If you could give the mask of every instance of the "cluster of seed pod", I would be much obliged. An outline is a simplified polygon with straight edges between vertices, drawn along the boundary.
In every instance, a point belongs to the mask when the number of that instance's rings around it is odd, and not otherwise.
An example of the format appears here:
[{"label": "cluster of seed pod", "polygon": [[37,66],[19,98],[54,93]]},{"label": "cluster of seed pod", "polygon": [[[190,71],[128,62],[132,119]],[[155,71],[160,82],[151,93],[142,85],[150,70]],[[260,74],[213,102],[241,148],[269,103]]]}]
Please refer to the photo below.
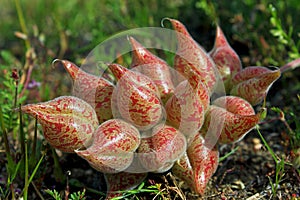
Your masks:
[{"label": "cluster of seed pod", "polygon": [[[245,136],[259,121],[262,113],[255,113],[253,107],[263,100],[273,82],[280,77],[280,70],[273,70],[263,67],[248,67],[243,70],[238,56],[228,43],[221,29],[218,26],[214,48],[208,53],[195,42],[182,23],[173,19],[168,19],[176,32],[178,45],[173,68],[183,77],[178,84],[173,83],[171,69],[165,61],[154,55],[133,38],[129,38],[132,48],[132,57],[131,70],[118,64],[108,64],[109,69],[117,80],[115,85],[103,78],[89,74],[67,60],[59,60],[63,65],[77,86],[74,90],[74,96],[63,96],[44,103],[30,104],[22,107],[22,111],[36,117],[43,128],[44,138],[54,147],[64,152],[75,153],[87,161],[95,169],[105,173],[108,186],[108,199],[119,194],[115,191],[128,189],[135,186],[146,177],[146,172],[164,172],[170,170],[177,176],[185,181],[195,193],[203,194],[207,183],[215,171],[218,165],[218,144],[224,144],[236,142]],[[211,97],[215,90],[218,79],[223,81],[228,96],[222,96],[212,101]]]}]

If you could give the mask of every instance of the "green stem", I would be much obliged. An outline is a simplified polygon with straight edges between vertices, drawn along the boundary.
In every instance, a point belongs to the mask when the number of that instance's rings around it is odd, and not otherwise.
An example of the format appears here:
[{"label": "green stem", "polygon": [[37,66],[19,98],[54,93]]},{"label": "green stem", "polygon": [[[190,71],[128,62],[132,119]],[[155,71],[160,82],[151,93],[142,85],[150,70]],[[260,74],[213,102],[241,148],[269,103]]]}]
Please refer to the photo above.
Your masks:
[{"label": "green stem", "polygon": [[42,156],[34,169],[29,179],[28,184],[29,185],[32,181],[36,173],[39,168],[39,167],[43,160],[46,154],[45,151]]},{"label": "green stem", "polygon": [[52,153],[54,162],[54,176],[57,181],[61,182],[65,182],[65,177],[60,165],[59,160],[57,153],[56,153],[54,148],[50,148],[52,149]]},{"label": "green stem", "polygon": [[276,163],[277,164],[278,163],[278,159],[277,159],[275,154],[266,141],[262,135],[257,125],[256,129],[261,139],[268,150]]},{"label": "green stem", "polygon": [[16,108],[18,99],[18,84],[16,84],[15,89],[15,95],[13,108]]},{"label": "green stem", "polygon": [[36,114],[35,123],[34,136],[33,141],[32,152],[32,156],[35,161],[36,152],[36,148],[37,138],[37,127],[38,123],[37,116]]},{"label": "green stem", "polygon": [[42,155],[42,156],[37,164],[34,169],[31,175],[28,180],[29,173],[28,166],[28,155],[27,144],[26,142],[25,151],[26,151],[25,154],[25,185],[23,189],[23,198],[26,200],[27,200],[28,194],[28,189],[29,185],[32,181],[44,158],[46,154],[45,151]]},{"label": "green stem", "polygon": [[30,170],[33,169],[33,168],[36,163],[36,159],[37,151],[36,153],[37,143],[37,123],[38,125],[37,114],[35,120],[34,136],[32,143],[32,147],[31,154],[29,161],[29,168]]},{"label": "green stem", "polygon": [[25,184],[23,192],[24,192],[23,195],[24,200],[27,200],[28,194],[28,184],[29,186],[28,181],[29,183],[28,178],[28,149],[27,142],[23,142],[25,143]]},{"label": "green stem", "polygon": [[19,121],[20,123],[19,128],[20,126],[19,132],[19,136],[20,134],[19,139],[20,140],[22,155],[25,151],[25,136],[23,128],[23,121],[22,117],[21,104],[19,106]]},{"label": "green stem", "polygon": [[237,151],[239,147],[238,146],[233,149],[228,153],[219,159],[219,163],[226,159],[228,157],[233,154]]},{"label": "green stem", "polygon": [[[15,0],[15,4],[19,20],[19,21],[21,28],[22,32],[26,35],[28,35],[27,26],[26,28],[25,20],[21,6],[20,0]],[[30,49],[31,46],[29,41],[27,38],[25,41],[25,45],[27,49]]]}]

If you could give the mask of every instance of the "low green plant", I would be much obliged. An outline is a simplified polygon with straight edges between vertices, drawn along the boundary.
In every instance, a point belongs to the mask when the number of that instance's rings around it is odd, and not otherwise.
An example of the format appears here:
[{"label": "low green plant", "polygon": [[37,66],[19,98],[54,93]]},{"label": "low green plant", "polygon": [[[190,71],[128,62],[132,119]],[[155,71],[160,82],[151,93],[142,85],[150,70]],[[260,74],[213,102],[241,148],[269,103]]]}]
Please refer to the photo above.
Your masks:
[{"label": "low green plant", "polygon": [[297,42],[294,41],[293,36],[293,26],[290,26],[288,31],[285,31],[282,24],[281,19],[278,17],[277,10],[271,3],[269,6],[269,8],[271,15],[270,22],[273,28],[270,31],[270,32],[273,36],[277,38],[279,44],[283,45],[287,50],[287,54],[288,54],[290,60],[296,59],[300,57],[300,51],[299,53],[300,45],[300,40]]},{"label": "low green plant", "polygon": [[260,131],[258,127],[256,128],[257,132],[268,151],[271,155],[275,163],[276,168],[275,171],[275,180],[274,184],[270,176],[268,176],[272,191],[273,195],[276,196],[279,185],[281,181],[285,174],[285,162],[283,159],[279,159],[267,142],[264,138]]},{"label": "low green plant", "polygon": [[[285,126],[288,131],[287,132],[288,137],[289,141],[289,146],[292,156],[292,162],[295,169],[299,170],[300,164],[299,159],[300,139],[300,121],[298,116],[292,111],[287,111],[285,112],[281,110],[281,109],[277,107],[273,107],[272,110],[278,113],[279,113],[280,117],[279,118]],[[291,124],[293,124],[293,128],[292,129]]]},{"label": "low green plant", "polygon": [[148,193],[152,195],[155,195],[155,200],[158,196],[162,197],[157,199],[164,199],[163,195],[164,195],[166,191],[165,191],[160,188],[161,186],[161,184],[157,184],[148,186],[145,186],[145,182],[143,182],[135,189],[123,191],[120,191],[118,192],[122,194],[122,196],[112,198],[111,200],[131,199],[133,198],[138,199],[136,196],[138,194],[144,193]]},{"label": "low green plant", "polygon": [[[71,193],[67,198],[67,199],[74,200],[85,200],[86,198],[85,194],[86,190],[84,189],[81,191],[79,191]],[[54,190],[46,189],[45,192],[50,195],[53,199],[58,200],[62,200],[64,199],[62,194],[58,193],[57,190],[53,189]]]},{"label": "low green plant", "polygon": [[[275,113],[279,113],[279,118],[283,123],[288,131],[287,132],[289,139],[289,143],[288,147],[290,148],[291,155],[292,153],[291,159],[287,160],[283,158],[279,158],[274,152],[266,140],[265,140],[258,127],[257,126],[257,131],[263,143],[272,157],[275,163],[275,176],[274,180],[269,176],[268,176],[272,191],[273,196],[276,196],[278,190],[281,182],[286,174],[287,168],[286,166],[292,166],[299,175],[300,171],[299,169],[300,165],[299,160],[300,136],[300,121],[298,117],[291,111],[288,113],[290,120],[286,120],[286,115],[280,108],[276,107],[272,107],[271,110],[277,112]],[[289,125],[293,123],[295,125],[294,129]]]},{"label": "low green plant", "polygon": [[[7,174],[6,179],[6,187],[1,188],[0,198],[10,198],[14,199],[19,197],[16,194],[16,190],[21,190],[21,195],[26,200],[28,197],[28,189],[37,173],[40,166],[45,155],[45,152],[41,152],[41,145],[37,145],[37,124],[35,124],[34,138],[31,140],[28,136],[27,132],[29,124],[27,120],[24,121],[23,116],[18,107],[27,99],[27,93],[24,89],[24,85],[21,81],[23,75],[22,70],[21,62],[8,51],[1,51],[1,57],[3,61],[0,65],[0,70],[3,74],[0,79],[3,84],[0,85],[0,96],[2,102],[0,106],[0,136],[3,138],[7,162],[6,165]],[[21,181],[23,182],[17,186],[13,184]]]}]

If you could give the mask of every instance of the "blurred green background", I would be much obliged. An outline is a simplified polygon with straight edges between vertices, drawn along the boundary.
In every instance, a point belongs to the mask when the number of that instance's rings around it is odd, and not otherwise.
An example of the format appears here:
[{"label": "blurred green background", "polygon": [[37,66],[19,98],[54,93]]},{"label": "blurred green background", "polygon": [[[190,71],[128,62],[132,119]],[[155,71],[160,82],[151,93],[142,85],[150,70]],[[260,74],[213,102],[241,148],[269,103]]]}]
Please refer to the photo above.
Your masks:
[{"label": "blurred green background", "polygon": [[62,47],[61,43],[63,38],[67,41],[66,53],[69,53],[68,57],[82,56],[101,41],[120,31],[134,28],[152,26],[160,26],[160,21],[165,17],[177,18],[185,24],[195,39],[208,50],[212,48],[216,22],[220,24],[226,35],[238,54],[249,56],[243,60],[246,64],[256,64],[260,62],[264,64],[283,64],[288,56],[285,47],[279,44],[276,37],[272,36],[270,32],[274,27],[270,22],[271,14],[268,4],[273,4],[281,21],[282,26],[288,33],[293,28],[292,38],[295,42],[299,40],[300,25],[296,23],[300,17],[300,3],[296,0],[282,1],[260,0],[231,1],[185,0],[175,0],[170,2],[155,0],[142,1],[126,0],[91,0],[87,1],[77,0],[62,1],[58,0],[45,1],[39,0],[1,0],[0,13],[1,24],[0,29],[0,48],[11,50],[13,54],[21,57],[24,53],[24,44],[14,35],[15,31],[22,31],[19,21],[15,2],[18,2],[23,11],[24,21],[29,37],[39,36],[45,46],[50,49],[58,56]]},{"label": "blurred green background", "polygon": [[[152,26],[161,27],[161,20],[165,17],[175,18],[184,23],[193,37],[208,51],[213,47],[216,23],[221,26],[229,42],[241,58],[243,65],[281,66],[289,61],[299,57],[300,13],[300,3],[296,0],[283,1],[261,0],[229,1],[205,0],[176,0],[168,2],[157,0],[140,1],[128,0],[91,0],[87,1],[79,0],[68,0],[64,1],[56,0],[45,1],[41,0],[0,0],[0,47],[1,51],[0,64],[0,70],[14,67],[24,73],[23,64],[26,59],[26,52],[29,47],[33,48],[36,57],[35,68],[32,74],[35,80],[41,82],[41,97],[37,100],[45,100],[63,94],[67,94],[69,87],[66,76],[59,76],[63,72],[50,67],[53,59],[58,58],[67,59],[79,64],[86,55],[98,44],[116,33],[133,28],[146,27]],[[49,82],[55,89],[55,94],[49,90]],[[1,82],[4,79],[0,77]]]}]

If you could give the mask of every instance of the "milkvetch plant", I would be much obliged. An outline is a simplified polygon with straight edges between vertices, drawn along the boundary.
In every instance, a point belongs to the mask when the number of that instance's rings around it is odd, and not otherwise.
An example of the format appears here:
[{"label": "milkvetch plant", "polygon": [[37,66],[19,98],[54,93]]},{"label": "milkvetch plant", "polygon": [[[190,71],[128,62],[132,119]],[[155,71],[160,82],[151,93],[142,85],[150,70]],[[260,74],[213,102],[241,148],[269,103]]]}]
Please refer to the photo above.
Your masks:
[{"label": "milkvetch plant", "polygon": [[[174,65],[172,69],[164,60],[153,54],[133,37],[127,37],[132,47],[132,61],[129,69],[117,63],[106,63],[107,70],[114,76],[114,80],[109,80],[102,77],[93,75],[84,71],[68,60],[58,60],[54,62],[62,64],[74,82],[73,96],[63,96],[47,102],[22,106],[22,111],[37,118],[42,127],[45,139],[55,148],[68,153],[74,153],[86,160],[95,169],[105,174],[107,185],[107,199],[121,195],[119,191],[132,189],[144,180],[148,172],[161,173],[170,170],[176,175],[187,183],[193,191],[199,194],[204,194],[207,183],[217,168],[219,156],[218,145],[237,142],[256,126],[264,115],[263,111],[255,112],[253,107],[264,100],[270,87],[280,76],[281,72],[299,65],[299,59],[280,69],[272,70],[266,67],[254,66],[243,68],[236,52],[231,48],[219,26],[218,25],[214,48],[209,53],[204,49],[192,38],[183,24],[175,19],[165,18],[170,21],[175,31],[177,39],[177,51],[174,58]],[[225,92],[220,92],[220,82]]]}]

